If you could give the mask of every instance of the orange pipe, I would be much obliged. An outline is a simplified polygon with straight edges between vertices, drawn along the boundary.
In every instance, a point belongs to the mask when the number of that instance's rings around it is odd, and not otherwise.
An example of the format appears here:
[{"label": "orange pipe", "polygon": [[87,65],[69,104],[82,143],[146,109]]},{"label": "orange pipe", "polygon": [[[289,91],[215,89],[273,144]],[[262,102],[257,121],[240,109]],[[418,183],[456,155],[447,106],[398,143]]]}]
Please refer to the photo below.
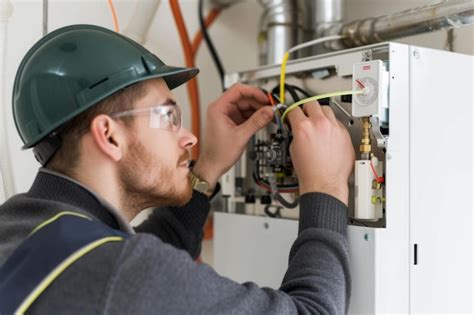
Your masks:
[{"label": "orange pipe", "polygon": [[[193,52],[179,4],[177,0],[170,0],[170,6],[176,23],[183,48],[186,67],[195,67],[193,59]],[[200,121],[199,98],[197,79],[194,78],[187,82],[188,95],[191,106],[191,129],[194,135],[199,139],[200,137]],[[197,145],[192,148],[192,153],[193,159],[197,159],[199,155],[199,145]]]},{"label": "orange pipe", "polygon": [[[192,44],[193,57],[195,61],[195,59],[196,55],[203,38],[203,35],[201,31],[198,31],[195,35]],[[216,18],[220,15],[221,11],[220,9],[214,8],[209,13],[205,20],[205,24],[206,28],[209,28],[211,24],[212,25]]]},{"label": "orange pipe", "polygon": [[118,20],[114,6],[112,0],[108,0],[108,2],[112,15],[113,19],[114,27],[115,32],[119,33],[119,25]]}]

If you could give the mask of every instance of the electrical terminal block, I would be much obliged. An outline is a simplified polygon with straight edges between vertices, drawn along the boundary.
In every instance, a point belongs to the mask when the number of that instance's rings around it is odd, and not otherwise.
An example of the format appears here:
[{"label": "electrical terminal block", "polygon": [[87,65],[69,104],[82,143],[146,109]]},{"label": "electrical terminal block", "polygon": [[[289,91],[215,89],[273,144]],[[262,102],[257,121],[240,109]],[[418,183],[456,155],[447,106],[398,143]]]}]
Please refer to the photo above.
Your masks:
[{"label": "electrical terminal block", "polygon": [[270,141],[266,147],[264,147],[263,156],[268,166],[272,167],[275,173],[281,173],[285,168],[290,167],[291,169],[291,159],[289,153],[289,147],[291,140],[291,138],[287,132],[278,132],[272,136]]}]

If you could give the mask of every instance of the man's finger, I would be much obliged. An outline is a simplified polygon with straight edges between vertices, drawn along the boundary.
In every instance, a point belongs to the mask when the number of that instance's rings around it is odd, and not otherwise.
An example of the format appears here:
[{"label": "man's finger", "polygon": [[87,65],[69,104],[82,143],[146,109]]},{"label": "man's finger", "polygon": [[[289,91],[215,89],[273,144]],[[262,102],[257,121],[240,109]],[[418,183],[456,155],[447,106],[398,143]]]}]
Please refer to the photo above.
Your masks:
[{"label": "man's finger", "polygon": [[308,119],[307,118],[300,107],[297,107],[290,111],[286,116],[286,118],[289,122],[291,126],[294,126],[298,124],[302,121],[306,119]]},{"label": "man's finger", "polygon": [[224,108],[222,110],[223,113],[231,118],[238,125],[244,122],[240,119],[243,118],[245,120],[255,113],[256,111],[265,106],[265,105],[254,103],[250,103],[242,101],[243,102],[229,104]]},{"label": "man's finger", "polygon": [[254,113],[244,122],[238,127],[241,132],[245,138],[245,143],[251,137],[258,131],[267,125],[273,119],[274,115],[273,109],[269,106],[265,106]]},{"label": "man's finger", "polygon": [[248,101],[253,100],[258,103],[263,104],[267,104],[270,102],[264,92],[257,88],[248,85],[240,84],[234,84],[231,88],[224,93],[224,97],[226,102],[239,102],[240,100],[247,99]]},{"label": "man's finger", "polygon": [[329,106],[325,106],[321,108],[324,113],[329,120],[334,123],[338,122],[333,111]]},{"label": "man's finger", "polygon": [[312,102],[309,102],[304,104],[303,107],[304,112],[306,113],[308,117],[314,117],[322,114],[322,112],[320,104],[316,101]]},{"label": "man's finger", "polygon": [[247,118],[244,114],[238,110],[233,110],[223,114],[225,115],[231,119],[236,125],[239,125],[244,122]]},{"label": "man's finger", "polygon": [[269,102],[264,103],[260,103],[254,100],[244,99],[241,100],[236,103],[236,108],[242,112],[251,110],[255,111],[261,108],[262,107],[270,105],[267,103]]}]

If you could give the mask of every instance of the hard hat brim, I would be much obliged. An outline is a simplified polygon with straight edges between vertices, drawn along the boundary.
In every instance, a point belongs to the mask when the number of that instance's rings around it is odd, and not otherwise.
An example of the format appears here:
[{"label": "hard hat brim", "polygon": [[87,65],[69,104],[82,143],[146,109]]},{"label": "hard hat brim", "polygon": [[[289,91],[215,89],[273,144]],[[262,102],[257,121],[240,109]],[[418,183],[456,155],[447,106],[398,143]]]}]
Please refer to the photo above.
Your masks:
[{"label": "hard hat brim", "polygon": [[199,73],[199,69],[195,68],[187,68],[168,66],[164,66],[157,70],[155,74],[151,75],[149,79],[156,78],[163,78],[167,84],[169,89],[172,90],[177,87],[185,83],[195,77]]}]

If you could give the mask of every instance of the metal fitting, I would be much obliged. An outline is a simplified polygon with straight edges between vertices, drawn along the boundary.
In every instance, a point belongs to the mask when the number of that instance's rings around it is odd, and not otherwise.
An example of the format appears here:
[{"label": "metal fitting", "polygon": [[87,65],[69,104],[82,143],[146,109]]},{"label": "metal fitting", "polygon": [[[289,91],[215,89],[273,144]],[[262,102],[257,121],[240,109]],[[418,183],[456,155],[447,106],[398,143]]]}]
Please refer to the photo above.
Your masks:
[{"label": "metal fitting", "polygon": [[370,157],[371,147],[370,131],[372,126],[370,122],[369,117],[363,117],[362,120],[362,136],[360,148],[361,156],[362,154],[363,159],[367,159]]}]

